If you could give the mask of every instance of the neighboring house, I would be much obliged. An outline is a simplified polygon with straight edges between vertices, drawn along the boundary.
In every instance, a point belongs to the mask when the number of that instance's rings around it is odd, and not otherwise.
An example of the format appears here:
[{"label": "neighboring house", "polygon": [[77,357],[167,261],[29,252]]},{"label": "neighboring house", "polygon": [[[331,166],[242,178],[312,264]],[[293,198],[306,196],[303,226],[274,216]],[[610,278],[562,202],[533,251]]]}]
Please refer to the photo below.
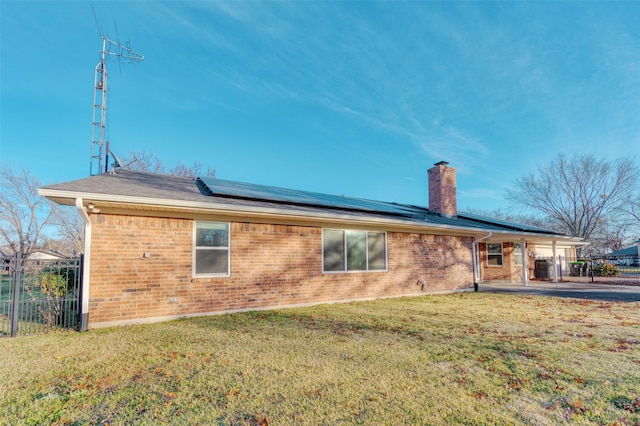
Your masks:
[{"label": "neighboring house", "polygon": [[[64,259],[65,255],[52,250],[46,249],[35,249],[25,257],[24,256],[24,260],[35,261],[30,263],[32,265],[41,263],[38,261],[49,260],[53,260]],[[16,252],[9,248],[5,247],[0,249],[0,257],[2,264],[1,268],[4,272],[8,272],[10,269],[10,264],[11,260],[16,256]]]},{"label": "neighboring house", "polygon": [[122,170],[41,188],[40,194],[60,204],[76,206],[85,221],[85,249],[83,299],[83,329],[130,323],[159,321],[197,315],[437,293],[473,291],[478,282],[490,280],[515,280],[527,283],[528,253],[539,244],[576,246],[581,241],[551,231],[456,212],[456,171],[442,161],[429,170],[429,208],[308,192],[208,178],[188,178]]},{"label": "neighboring house", "polygon": [[0,270],[4,273],[9,271],[10,267],[11,258],[13,257],[13,251],[8,248],[0,247]]},{"label": "neighboring house", "polygon": [[[53,250],[43,248],[41,249],[35,249],[30,252],[25,258],[31,260],[52,260],[63,259],[67,257],[65,255]],[[0,248],[0,257],[7,258],[12,258],[16,256],[16,252],[9,248]]]},{"label": "neighboring house", "polygon": [[611,259],[615,264],[626,266],[640,266],[640,238],[634,245],[630,247],[609,253],[606,256],[607,259]]},{"label": "neighboring house", "polygon": [[66,258],[66,256],[58,252],[52,250],[46,249],[34,249],[27,257],[27,259],[32,260],[57,260]]}]

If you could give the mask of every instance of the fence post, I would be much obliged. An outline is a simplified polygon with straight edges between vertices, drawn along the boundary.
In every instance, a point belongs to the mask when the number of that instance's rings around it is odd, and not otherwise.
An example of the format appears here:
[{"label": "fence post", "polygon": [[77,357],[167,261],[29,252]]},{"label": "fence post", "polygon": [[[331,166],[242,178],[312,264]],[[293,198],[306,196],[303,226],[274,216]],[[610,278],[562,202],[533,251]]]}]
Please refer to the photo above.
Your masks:
[{"label": "fence post", "polygon": [[12,286],[13,290],[12,310],[11,315],[11,337],[16,337],[18,330],[19,309],[20,295],[20,290],[22,278],[21,279],[22,271],[22,252],[18,251],[15,256],[14,270]]}]

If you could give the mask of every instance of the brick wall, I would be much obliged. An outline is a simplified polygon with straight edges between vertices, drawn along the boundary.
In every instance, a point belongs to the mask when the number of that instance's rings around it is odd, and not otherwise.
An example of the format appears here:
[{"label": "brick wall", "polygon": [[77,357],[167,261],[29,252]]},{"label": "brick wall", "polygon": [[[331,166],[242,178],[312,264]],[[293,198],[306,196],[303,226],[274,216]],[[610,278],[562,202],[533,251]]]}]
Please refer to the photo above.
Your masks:
[{"label": "brick wall", "polygon": [[497,281],[522,282],[522,265],[516,265],[513,253],[514,249],[514,245],[511,241],[502,243],[503,257],[503,266],[489,266],[487,263],[487,243],[482,243],[478,244],[481,269],[481,277],[483,281]]},{"label": "brick wall", "polygon": [[198,314],[386,297],[406,296],[434,292],[465,291],[473,288],[471,238],[412,234],[399,232],[387,232],[388,272],[322,274],[322,227],[230,222],[231,253],[231,272],[228,278],[192,278],[192,253],[193,219],[155,218],[100,214],[93,217],[89,319],[91,327],[153,319],[158,320]]}]

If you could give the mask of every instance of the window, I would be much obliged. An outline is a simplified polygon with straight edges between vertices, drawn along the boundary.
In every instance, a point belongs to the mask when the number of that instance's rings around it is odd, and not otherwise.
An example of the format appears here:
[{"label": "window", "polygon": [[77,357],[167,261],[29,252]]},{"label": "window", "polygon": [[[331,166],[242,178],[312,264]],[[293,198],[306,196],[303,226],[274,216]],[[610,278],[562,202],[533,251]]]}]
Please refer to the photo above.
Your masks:
[{"label": "window", "polygon": [[229,247],[229,224],[221,222],[195,222],[194,237],[194,264],[193,268],[194,272],[194,276],[229,276],[229,256],[230,252]]},{"label": "window", "polygon": [[503,266],[503,260],[502,243],[487,243],[487,264],[490,266]]},{"label": "window", "polygon": [[386,235],[382,232],[373,232],[349,230],[339,230],[325,229],[323,232],[323,272],[373,271],[385,271],[387,268],[386,251]]},{"label": "window", "polygon": [[522,266],[522,247],[520,243],[514,243],[514,248],[513,252],[514,260],[514,264],[518,266]]}]

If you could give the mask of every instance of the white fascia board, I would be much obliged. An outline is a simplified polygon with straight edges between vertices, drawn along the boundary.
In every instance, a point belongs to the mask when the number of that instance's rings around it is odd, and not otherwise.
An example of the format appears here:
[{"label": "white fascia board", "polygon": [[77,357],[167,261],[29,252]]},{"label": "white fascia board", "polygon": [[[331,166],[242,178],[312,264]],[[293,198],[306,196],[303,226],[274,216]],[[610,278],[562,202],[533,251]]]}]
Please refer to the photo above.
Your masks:
[{"label": "white fascia board", "polygon": [[[471,236],[484,235],[489,231],[485,228],[474,228],[443,224],[423,223],[409,220],[368,217],[359,218],[348,214],[311,212],[300,210],[235,205],[212,202],[204,202],[119,195],[55,190],[42,188],[37,190],[41,196],[67,200],[73,205],[76,198],[82,198],[86,203],[95,202],[119,203],[132,206],[155,208],[170,211],[174,209],[192,210],[194,212],[204,212],[253,216],[275,216],[300,220],[336,220],[368,225],[384,225],[419,230],[449,231],[454,234]],[[548,234],[539,234],[524,232],[519,233],[508,231],[492,230],[493,238],[498,238],[502,241],[509,241],[526,237],[540,241],[550,241],[554,240],[575,245],[580,245],[578,239]]]}]

